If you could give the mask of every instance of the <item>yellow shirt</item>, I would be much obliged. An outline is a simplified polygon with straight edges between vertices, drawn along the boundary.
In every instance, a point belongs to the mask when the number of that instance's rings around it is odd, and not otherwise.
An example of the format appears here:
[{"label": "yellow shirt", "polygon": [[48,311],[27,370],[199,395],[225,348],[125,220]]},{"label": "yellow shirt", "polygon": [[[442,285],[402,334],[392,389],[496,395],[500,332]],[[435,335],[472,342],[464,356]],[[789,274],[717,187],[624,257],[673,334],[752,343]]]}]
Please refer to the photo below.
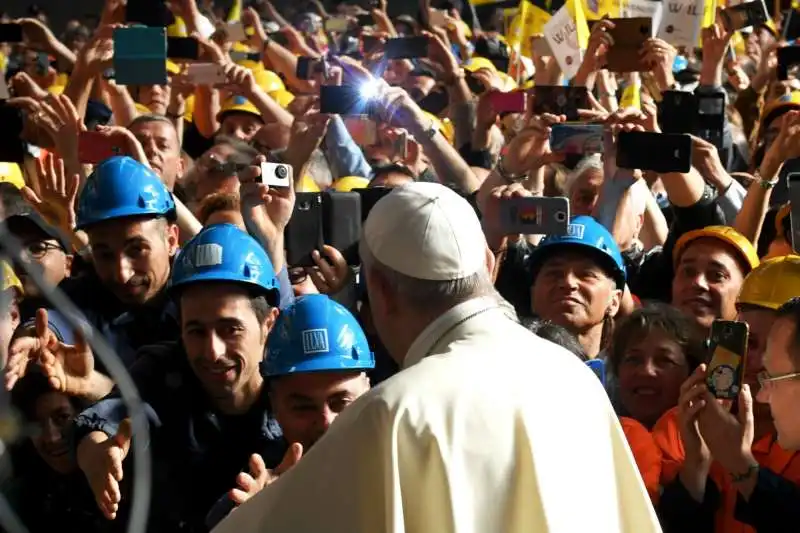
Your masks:
[{"label": "yellow shirt", "polygon": [[494,299],[475,299],[456,306],[427,327],[408,351],[403,370],[351,404],[298,464],[222,521],[214,533],[523,533],[538,532],[649,533],[661,531],[648,496],[619,423],[602,386],[595,374],[571,353],[536,336],[508,318]]}]

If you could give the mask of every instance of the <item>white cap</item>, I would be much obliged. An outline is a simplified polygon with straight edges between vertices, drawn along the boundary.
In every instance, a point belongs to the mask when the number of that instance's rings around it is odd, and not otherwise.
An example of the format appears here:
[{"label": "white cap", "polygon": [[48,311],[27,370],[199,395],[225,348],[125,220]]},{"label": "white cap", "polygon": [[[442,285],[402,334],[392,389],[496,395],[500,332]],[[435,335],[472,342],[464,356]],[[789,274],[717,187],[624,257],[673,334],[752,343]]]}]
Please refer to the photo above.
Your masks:
[{"label": "white cap", "polygon": [[486,242],[481,225],[473,208],[467,201],[448,187],[435,183],[414,182],[396,189],[377,202],[370,212],[364,226],[364,242],[376,260],[395,271],[416,279],[440,281],[462,279],[486,268]]}]

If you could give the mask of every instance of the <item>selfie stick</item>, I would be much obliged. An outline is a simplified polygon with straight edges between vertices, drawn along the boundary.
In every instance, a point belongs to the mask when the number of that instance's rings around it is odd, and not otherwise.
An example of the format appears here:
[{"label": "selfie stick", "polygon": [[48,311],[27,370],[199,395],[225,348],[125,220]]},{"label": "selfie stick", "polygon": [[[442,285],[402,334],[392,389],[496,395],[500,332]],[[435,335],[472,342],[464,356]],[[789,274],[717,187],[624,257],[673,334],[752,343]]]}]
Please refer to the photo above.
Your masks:
[{"label": "selfie stick", "polygon": [[[68,324],[74,330],[81,331],[92,352],[103,364],[118,388],[122,399],[126,406],[132,422],[134,436],[132,445],[135,456],[133,464],[133,490],[130,517],[126,533],[146,533],[151,491],[151,456],[147,444],[150,440],[149,428],[142,401],[133,381],[124,364],[105,339],[90,325],[81,321],[77,317],[83,315],[80,311],[61,290],[48,284],[37,270],[22,260],[18,263],[55,309],[61,313]],[[15,514],[5,498],[0,495],[0,525],[10,533],[25,533],[26,529]],[[22,257],[23,251],[21,243],[4,228],[0,228],[0,249],[9,257]]]}]

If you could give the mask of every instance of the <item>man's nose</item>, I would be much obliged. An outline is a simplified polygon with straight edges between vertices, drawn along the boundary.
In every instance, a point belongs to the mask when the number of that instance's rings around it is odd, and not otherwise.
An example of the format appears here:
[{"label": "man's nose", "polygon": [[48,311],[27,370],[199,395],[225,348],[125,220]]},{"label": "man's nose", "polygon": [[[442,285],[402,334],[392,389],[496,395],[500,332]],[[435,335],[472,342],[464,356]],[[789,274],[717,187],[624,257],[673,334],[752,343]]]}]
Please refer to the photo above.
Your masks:
[{"label": "man's nose", "polygon": [[121,256],[117,261],[115,271],[114,273],[115,281],[120,284],[126,284],[130,280],[133,275],[133,271],[127,258]]}]

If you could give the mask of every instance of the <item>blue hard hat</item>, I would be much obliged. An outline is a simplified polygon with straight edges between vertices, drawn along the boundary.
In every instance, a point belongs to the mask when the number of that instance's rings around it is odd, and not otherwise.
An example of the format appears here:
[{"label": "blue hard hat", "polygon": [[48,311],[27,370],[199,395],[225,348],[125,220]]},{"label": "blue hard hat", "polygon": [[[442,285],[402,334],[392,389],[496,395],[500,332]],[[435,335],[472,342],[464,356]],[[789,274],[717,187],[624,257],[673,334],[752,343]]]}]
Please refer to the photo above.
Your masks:
[{"label": "blue hard hat", "polygon": [[165,216],[172,219],[176,216],[176,207],[172,195],[160,179],[152,170],[131,158],[126,156],[115,156],[100,163],[88,178],[77,202],[77,230],[96,223],[124,217],[141,216]]},{"label": "blue hard hat", "polygon": [[590,216],[576,216],[571,221],[566,235],[552,235],[545,237],[530,256],[530,266],[534,279],[543,263],[556,252],[560,250],[581,250],[585,251],[597,260],[598,264],[604,268],[615,281],[618,289],[624,289],[626,278],[626,270],[622,255],[613,237],[605,227]]},{"label": "blue hard hat", "polygon": [[287,308],[282,310],[268,339],[267,354],[263,368],[267,377],[309,372],[353,370],[367,370],[375,368],[375,358],[369,347],[365,334],[355,318],[345,307],[325,295],[319,294],[312,294],[300,298]]},{"label": "blue hard hat", "polygon": [[216,224],[206,227],[185,245],[174,260],[169,287],[170,291],[197,282],[230,282],[239,283],[267,293],[271,305],[277,305],[279,301],[279,285],[271,262],[266,252],[256,240],[233,224]]}]

